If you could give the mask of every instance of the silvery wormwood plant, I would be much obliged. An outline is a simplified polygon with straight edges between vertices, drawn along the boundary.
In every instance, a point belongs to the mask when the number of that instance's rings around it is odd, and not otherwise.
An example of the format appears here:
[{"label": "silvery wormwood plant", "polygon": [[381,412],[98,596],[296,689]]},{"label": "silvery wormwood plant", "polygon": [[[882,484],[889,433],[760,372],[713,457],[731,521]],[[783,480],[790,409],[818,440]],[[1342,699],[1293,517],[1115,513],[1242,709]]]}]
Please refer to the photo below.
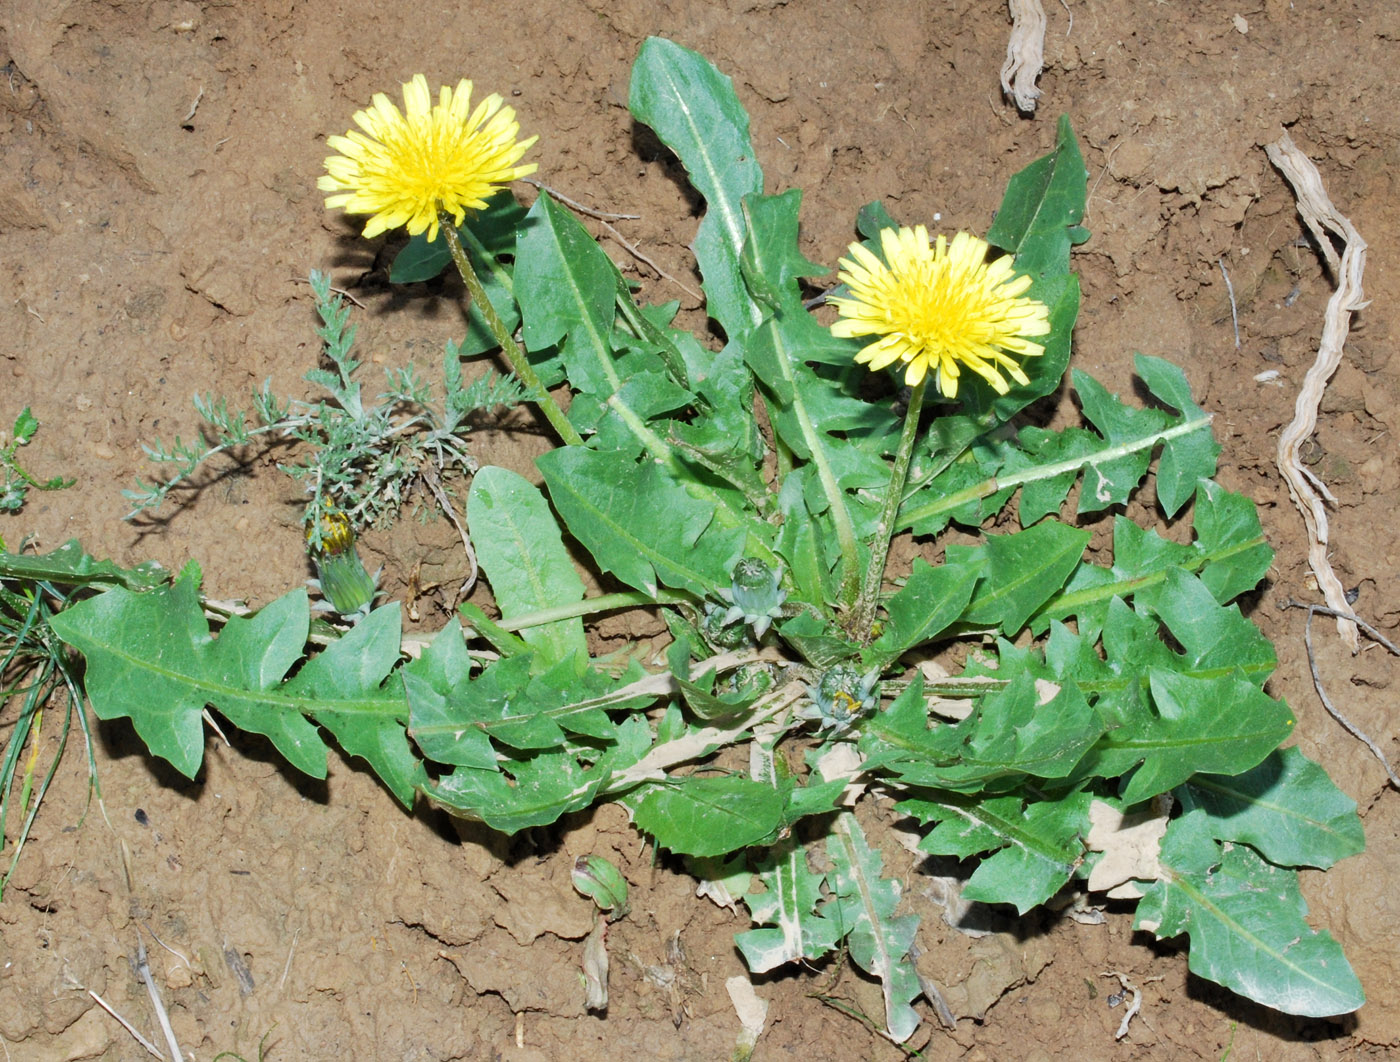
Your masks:
[{"label": "silvery wormwood plant", "polygon": [[[1187,935],[1191,970],[1271,1007],[1304,1016],[1347,1013],[1364,995],[1334,939],[1306,924],[1296,870],[1328,866],[1363,846],[1354,804],[1297,749],[1280,749],[1295,720],[1262,686],[1276,665],[1272,646],[1232,602],[1256,586],[1271,560],[1252,502],[1212,482],[1218,448],[1181,371],[1154,356],[1135,360],[1148,406],[1127,405],[1081,371],[1070,378],[1085,425],[1054,432],[1020,423],[1017,413],[1061,386],[1080,298],[1070,248],[1084,239],[1085,168],[1066,120],[1053,151],[1013,177],[986,240],[1009,256],[980,266],[981,244],[928,245],[872,204],[855,219],[865,245],[843,263],[842,326],[826,329],[802,302],[801,279],[829,272],[797,251],[799,191],[768,195],[732,83],[701,57],[663,39],[645,43],[632,74],[630,108],[679,158],[708,207],[693,244],[720,350],[671,325],[676,306],[637,305],[617,269],[577,221],[543,192],[527,213],[506,193],[435,200],[431,219],[338,162],[323,185],[341,205],[417,231],[392,270],[395,281],[424,280],[454,262],[476,294],[467,352],[522,343],[508,355],[563,443],[537,460],[543,488],[502,467],[479,468],[466,501],[471,537],[496,603],[493,615],[469,605],[415,657],[405,655],[399,606],[382,605],[329,644],[308,647],[308,598],[298,589],[211,635],[193,569],[152,592],[115,586],[53,617],[53,630],[87,657],[86,689],[100,717],[129,717],[151,750],[193,778],[203,760],[205,707],[268,739],[299,770],[325,777],[328,736],[368,764],[407,808],[420,798],[509,834],[609,800],[624,804],[641,832],[749,911],[753,923],[735,941],[754,973],[844,950],[884,987],[886,1032],[899,1043],[915,1032],[921,988],[910,954],[918,928],[860,823],[859,801],[887,800],[918,829],[922,852],[967,860],[966,897],[1027,911],[1074,887],[1136,898],[1136,925],[1165,938]],[[917,260],[932,284],[1006,283],[1032,342],[1007,361],[950,363],[908,347],[861,346],[859,307],[887,274]],[[381,96],[347,153],[377,151],[405,130],[454,125],[464,159],[495,159],[506,182],[519,174],[515,120],[444,89],[436,108],[419,78],[405,88],[408,119]],[[626,609],[660,609],[673,638],[662,660],[590,657],[585,618]],[[1155,462],[1155,503],[1183,541],[1169,540],[1121,515]],[[1114,824],[1128,815],[1156,819],[1160,841],[1130,861]],[[1081,518],[1115,510],[1111,558],[1088,559]],[[619,589],[588,599],[563,534]],[[910,531],[920,550],[909,571],[884,570],[890,539]],[[899,361],[907,394],[875,368]],[[957,399],[920,406],[927,383]],[[974,535],[971,545],[943,540],[951,523]],[[564,386],[571,396],[565,415],[544,389]],[[159,643],[161,667],[139,673]]]}]

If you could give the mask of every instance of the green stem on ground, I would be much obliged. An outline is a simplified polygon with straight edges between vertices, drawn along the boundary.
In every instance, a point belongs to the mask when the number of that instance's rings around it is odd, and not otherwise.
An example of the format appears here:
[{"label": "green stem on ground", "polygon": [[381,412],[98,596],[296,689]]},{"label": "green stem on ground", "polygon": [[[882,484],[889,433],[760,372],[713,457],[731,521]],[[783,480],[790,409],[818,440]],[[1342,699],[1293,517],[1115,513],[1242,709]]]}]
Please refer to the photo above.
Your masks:
[{"label": "green stem on ground", "polygon": [[567,619],[597,615],[611,611],[671,604],[697,604],[695,595],[685,592],[659,590],[652,595],[637,591],[628,591],[602,595],[571,603],[519,614],[508,619],[501,619],[498,624],[502,629],[513,632]]},{"label": "green stem on ground", "polygon": [[583,445],[583,440],[545,388],[529,362],[526,354],[497,314],[477,276],[462,246],[460,237],[450,217],[444,214],[440,216],[441,230],[445,236],[454,262],[466,286],[470,301],[475,304],[515,373],[530,394],[531,398],[566,445]]},{"label": "green stem on ground", "polygon": [[882,586],[890,542],[895,530],[895,521],[901,503],[928,380],[927,376],[913,387],[883,509],[871,543],[871,556],[860,594],[847,632],[865,642],[870,636]]}]

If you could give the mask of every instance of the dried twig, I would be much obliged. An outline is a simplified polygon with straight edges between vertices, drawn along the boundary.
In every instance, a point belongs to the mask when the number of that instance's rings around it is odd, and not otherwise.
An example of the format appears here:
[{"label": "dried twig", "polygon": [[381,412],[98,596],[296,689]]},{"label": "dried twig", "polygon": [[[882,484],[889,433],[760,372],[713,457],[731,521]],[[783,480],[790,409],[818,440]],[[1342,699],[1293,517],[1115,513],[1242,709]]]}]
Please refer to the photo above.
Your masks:
[{"label": "dried twig", "polygon": [[[1328,523],[1324,501],[1336,501],[1324,485],[1304,468],[1300,458],[1301,445],[1315,432],[1319,404],[1326,384],[1338,367],[1349,328],[1350,314],[1366,306],[1362,288],[1366,244],[1350,221],[1338,212],[1328,197],[1317,169],[1285,132],[1279,141],[1265,146],[1269,159],[1294,188],[1299,212],[1336,277],[1338,286],[1327,306],[1316,360],[1309,370],[1296,401],[1294,420],[1281,432],[1277,461],[1295,503],[1302,513],[1309,536],[1309,564],[1328,604],[1338,614],[1346,611],[1345,592],[1328,559]],[[1338,630],[1354,654],[1360,650],[1356,623],[1337,616]],[[1343,240],[1343,250],[1339,259],[1328,231]]]},{"label": "dried twig", "polygon": [[917,961],[924,953],[917,943],[911,945],[908,955],[923,995],[933,1008],[942,1026],[949,1031],[957,1029],[957,1020],[944,998],[936,982],[926,976],[920,971]]},{"label": "dried twig", "polygon": [[1234,331],[1234,343],[1236,350],[1240,349],[1241,345],[1237,307],[1233,285],[1225,266],[1224,259],[1220,258],[1218,262],[1226,287],[1230,305],[1232,322]]},{"label": "dried twig", "polygon": [[278,989],[279,993],[283,990],[291,968],[294,953],[300,930],[299,927],[294,933],[289,949],[283,972],[278,984]]},{"label": "dried twig", "polygon": [[1400,649],[1381,635],[1374,627],[1352,614],[1313,604],[1294,601],[1290,599],[1280,607],[1307,609],[1308,615],[1305,625],[1304,639],[1310,670],[1316,691],[1329,714],[1354,737],[1366,745],[1385,770],[1391,785],[1400,790],[1400,779],[1376,742],[1349,720],[1331,701],[1325,691],[1316,662],[1311,636],[1311,623],[1314,613],[1320,613],[1355,624],[1394,655],[1400,656]]},{"label": "dried twig", "polygon": [[1012,99],[1020,112],[1033,113],[1041,93],[1035,83],[1042,71],[1044,63],[1044,40],[1046,29],[1046,16],[1039,0],[1007,0],[1013,24],[1007,47],[1007,56],[1001,71],[1001,86],[1006,96]]},{"label": "dried twig", "polygon": [[547,192],[555,199],[577,212],[601,221],[608,220],[638,220],[641,215],[605,212],[585,205],[534,178],[523,178],[524,182],[532,185],[539,190]]},{"label": "dried twig", "polygon": [[[342,288],[331,286],[328,290],[342,296],[359,308],[366,309],[366,305],[347,290]],[[307,283],[311,283],[308,277],[291,277],[292,282]]]},{"label": "dried twig", "polygon": [[165,1062],[165,1058],[153,1044],[148,1040],[126,1019],[95,991],[87,989],[88,994],[92,997],[94,1001],[106,1011],[125,1028],[132,1037],[154,1057]]},{"label": "dried twig", "polygon": [[184,1058],[172,1029],[166,1009],[153,980],[143,942],[138,938],[138,958],[137,971],[147,990],[156,1012],[157,1018],[174,1062],[184,1062]]},{"label": "dried twig", "polygon": [[469,564],[469,572],[458,593],[458,598],[452,602],[454,609],[458,601],[466,597],[475,584],[479,573],[478,561],[467,529],[463,524],[443,487],[435,469],[427,468],[422,473],[425,482],[457,531],[462,542]]},{"label": "dried twig", "polygon": [[653,260],[627,239],[610,223],[608,219],[635,220],[640,215],[606,213],[586,206],[535,180],[526,178],[526,182],[534,185],[577,212],[595,219],[606,231],[611,238],[627,251],[630,255],[653,271],[661,278],[671,282],[696,301],[703,301],[701,294],[665,271]]}]

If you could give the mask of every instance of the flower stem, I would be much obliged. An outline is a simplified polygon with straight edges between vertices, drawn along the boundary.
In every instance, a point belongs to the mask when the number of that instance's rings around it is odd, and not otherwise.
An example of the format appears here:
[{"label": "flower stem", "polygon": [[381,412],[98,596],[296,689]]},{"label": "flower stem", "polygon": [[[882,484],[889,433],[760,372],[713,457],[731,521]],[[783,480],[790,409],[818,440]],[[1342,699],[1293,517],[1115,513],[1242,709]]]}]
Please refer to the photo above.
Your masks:
[{"label": "flower stem", "polygon": [[864,641],[869,638],[883,581],[889,547],[904,490],[928,380],[927,375],[912,391],[883,509],[871,543],[871,557],[859,598],[851,615],[848,632]]},{"label": "flower stem", "polygon": [[526,354],[497,314],[462,247],[460,237],[450,217],[444,214],[441,218],[441,230],[445,236],[454,262],[466,286],[470,302],[475,304],[516,375],[531,395],[532,399],[563,441],[569,445],[583,445],[583,440],[545,388],[529,362]]}]

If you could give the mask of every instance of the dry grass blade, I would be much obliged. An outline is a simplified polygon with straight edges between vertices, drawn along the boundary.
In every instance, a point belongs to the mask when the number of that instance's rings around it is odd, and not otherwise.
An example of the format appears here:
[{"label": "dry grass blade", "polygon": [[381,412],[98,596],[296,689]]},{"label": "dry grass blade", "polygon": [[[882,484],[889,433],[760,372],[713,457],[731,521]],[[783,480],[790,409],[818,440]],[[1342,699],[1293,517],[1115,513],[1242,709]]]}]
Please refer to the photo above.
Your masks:
[{"label": "dry grass blade", "polygon": [[[1340,364],[1343,346],[1348,334],[1351,314],[1367,305],[1361,288],[1367,245],[1350,221],[1337,211],[1327,194],[1316,166],[1298,149],[1286,131],[1278,141],[1265,146],[1269,159],[1294,188],[1300,214],[1335,274],[1338,285],[1326,308],[1317,357],[1306,376],[1295,405],[1295,417],[1279,436],[1278,464],[1293,499],[1303,515],[1309,538],[1309,563],[1329,608],[1341,613],[1349,609],[1344,590],[1328,559],[1329,536],[1325,501],[1336,502],[1324,484],[1305,469],[1300,458],[1301,445],[1315,432],[1318,409],[1325,386]],[[1338,631],[1353,653],[1360,651],[1356,624],[1338,616]],[[1344,245],[1340,258],[1332,244],[1333,233]]]},{"label": "dry grass blade", "polygon": [[1001,70],[1001,86],[1006,96],[1013,100],[1018,110],[1024,113],[1033,113],[1041,93],[1035,83],[1042,71],[1044,64],[1044,39],[1048,22],[1040,0],[1009,0],[1008,4],[1013,23],[1007,49],[1007,56]]}]

